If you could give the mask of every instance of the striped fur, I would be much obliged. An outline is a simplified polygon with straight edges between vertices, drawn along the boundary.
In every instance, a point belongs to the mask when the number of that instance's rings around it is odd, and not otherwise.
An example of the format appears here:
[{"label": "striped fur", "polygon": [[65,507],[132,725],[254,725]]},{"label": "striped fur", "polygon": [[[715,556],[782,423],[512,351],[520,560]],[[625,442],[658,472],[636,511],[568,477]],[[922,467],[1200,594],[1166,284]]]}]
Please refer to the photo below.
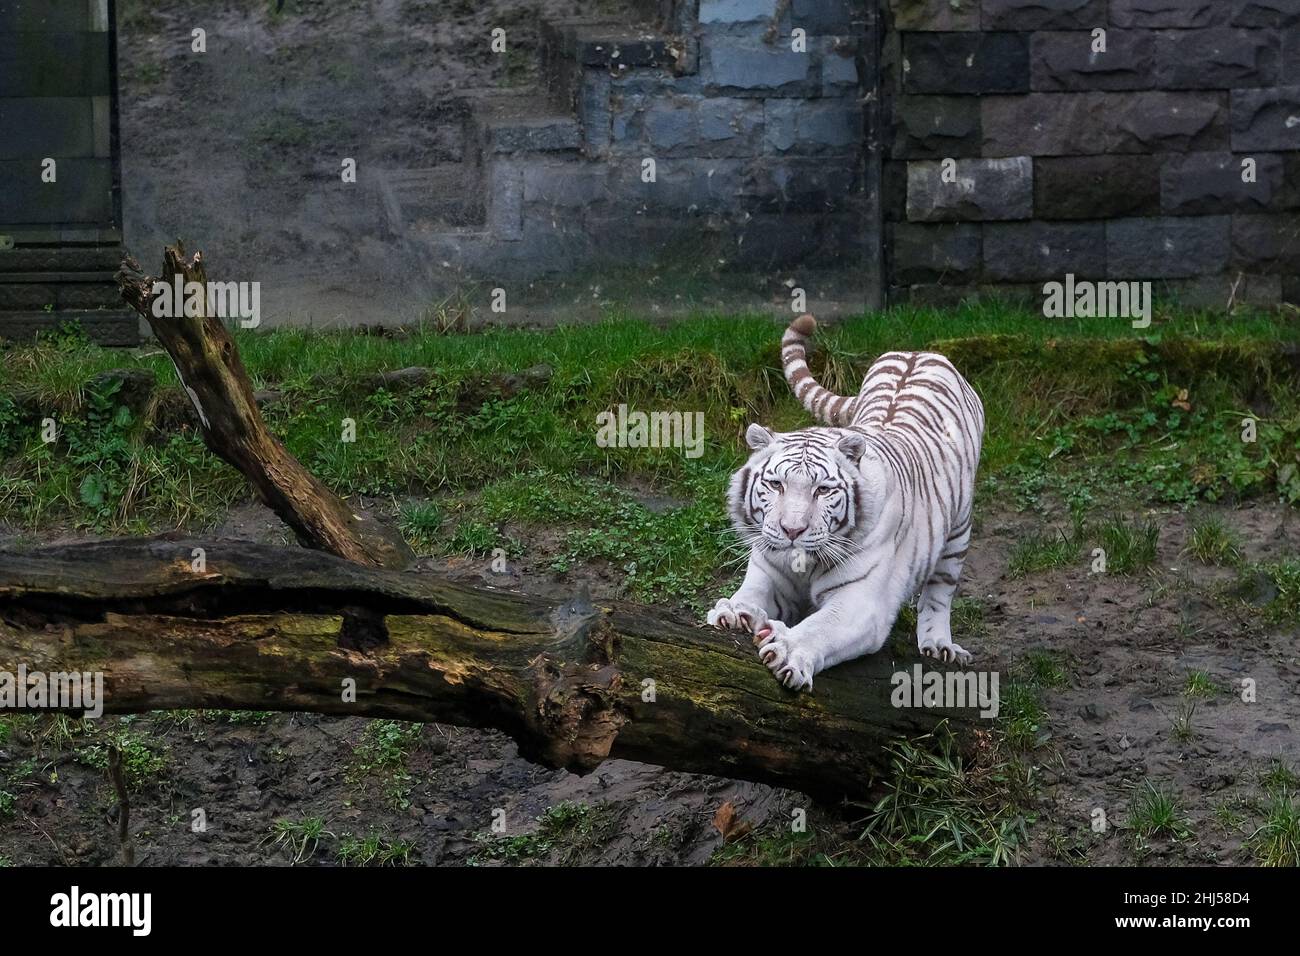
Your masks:
[{"label": "striped fur", "polygon": [[754,424],[746,435],[754,454],[730,483],[729,506],[734,528],[751,548],[745,581],[733,597],[720,600],[709,615],[709,624],[750,631],[762,658],[786,687],[809,688],[817,671],[880,649],[902,605],[919,591],[917,639],[921,653],[946,661],[969,662],[971,654],[951,639],[951,606],[969,542],[974,481],[982,443],[984,416],[980,398],[944,356],[927,352],[888,352],[874,362],[856,396],[835,396],[816,382],[806,364],[805,343],[816,327],[811,315],[793,321],[781,342],[785,376],[804,407],[824,425],[778,435]]}]

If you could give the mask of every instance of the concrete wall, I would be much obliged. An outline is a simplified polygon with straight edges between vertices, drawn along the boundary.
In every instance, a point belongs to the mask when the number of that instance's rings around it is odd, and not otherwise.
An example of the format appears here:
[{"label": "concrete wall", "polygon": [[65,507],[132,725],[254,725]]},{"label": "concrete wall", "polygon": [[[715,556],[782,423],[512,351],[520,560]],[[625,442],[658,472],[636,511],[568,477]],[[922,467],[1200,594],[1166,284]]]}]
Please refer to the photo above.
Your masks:
[{"label": "concrete wall", "polygon": [[[1158,280],[1165,290],[1193,303],[1300,301],[1300,0],[885,0],[889,9],[883,80],[890,132],[885,177],[888,267],[895,298],[947,299],[956,291],[988,287],[1033,292],[1068,273],[1091,279]],[[1243,161],[1253,160],[1254,182],[1243,181]],[[955,159],[955,177],[942,177],[944,159]]]}]

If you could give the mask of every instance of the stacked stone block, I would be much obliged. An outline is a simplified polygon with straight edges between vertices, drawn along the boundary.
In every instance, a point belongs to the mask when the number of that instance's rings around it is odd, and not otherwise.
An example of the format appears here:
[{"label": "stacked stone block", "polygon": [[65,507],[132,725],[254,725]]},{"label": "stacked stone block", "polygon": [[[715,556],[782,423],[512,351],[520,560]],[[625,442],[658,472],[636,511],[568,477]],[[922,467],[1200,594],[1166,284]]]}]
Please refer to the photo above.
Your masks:
[{"label": "stacked stone block", "polygon": [[989,286],[1041,297],[1041,285],[1071,273],[1081,279],[1154,280],[1162,290],[1191,302],[1224,305],[1230,295],[1265,302],[1300,301],[1300,0],[887,0],[882,86],[889,133],[884,178],[887,271],[894,298],[941,299]]},{"label": "stacked stone block", "polygon": [[[520,235],[593,265],[617,259],[658,263],[709,261],[725,269],[760,270],[812,268],[848,272],[864,301],[878,296],[878,227],[868,218],[876,193],[869,186],[861,69],[874,69],[875,7],[866,0],[649,0],[650,29],[579,20],[550,24],[543,55],[552,101],[577,118],[581,138],[575,153],[525,158],[519,165],[523,184]],[[803,30],[803,49],[792,48],[795,29]],[[519,248],[521,262],[532,258],[527,246]],[[653,181],[647,182],[647,162],[653,163]]]}]

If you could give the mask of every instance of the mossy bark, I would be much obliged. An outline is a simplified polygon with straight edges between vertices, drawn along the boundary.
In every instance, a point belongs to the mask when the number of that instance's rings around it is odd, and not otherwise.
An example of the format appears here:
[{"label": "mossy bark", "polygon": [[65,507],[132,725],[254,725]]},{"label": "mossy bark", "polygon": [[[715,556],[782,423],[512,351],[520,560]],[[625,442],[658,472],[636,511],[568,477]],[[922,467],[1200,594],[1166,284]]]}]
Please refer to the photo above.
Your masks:
[{"label": "mossy bark", "polygon": [[[790,786],[822,797],[861,796],[882,766],[885,742],[927,732],[952,711],[892,707],[891,674],[916,662],[893,660],[889,650],[818,675],[814,693],[795,694],[779,687],[745,640],[648,609],[613,603],[594,606],[583,598],[548,600],[462,587],[434,576],[370,568],[317,553],[228,541],[182,541],[156,538],[112,541],[0,554],[0,671],[103,672],[106,713],[199,708],[303,711],[494,727],[515,737],[525,755],[549,765],[587,771],[609,756]],[[341,642],[348,618],[361,615],[370,620],[374,638],[363,651]],[[201,547],[207,566],[194,560]]]}]

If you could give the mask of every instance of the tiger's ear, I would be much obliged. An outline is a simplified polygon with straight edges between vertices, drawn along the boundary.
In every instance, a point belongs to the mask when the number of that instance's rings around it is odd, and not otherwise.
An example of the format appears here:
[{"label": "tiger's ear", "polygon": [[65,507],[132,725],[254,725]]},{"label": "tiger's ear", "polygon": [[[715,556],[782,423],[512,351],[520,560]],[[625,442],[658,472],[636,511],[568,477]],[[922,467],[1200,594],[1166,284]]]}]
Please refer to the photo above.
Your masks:
[{"label": "tiger's ear", "polygon": [[775,436],[770,430],[759,424],[753,423],[748,426],[746,434],[746,441],[750,448],[755,451],[763,449],[775,441]]},{"label": "tiger's ear", "polygon": [[855,465],[859,464],[866,450],[865,438],[859,432],[847,432],[840,440],[836,448]]}]

